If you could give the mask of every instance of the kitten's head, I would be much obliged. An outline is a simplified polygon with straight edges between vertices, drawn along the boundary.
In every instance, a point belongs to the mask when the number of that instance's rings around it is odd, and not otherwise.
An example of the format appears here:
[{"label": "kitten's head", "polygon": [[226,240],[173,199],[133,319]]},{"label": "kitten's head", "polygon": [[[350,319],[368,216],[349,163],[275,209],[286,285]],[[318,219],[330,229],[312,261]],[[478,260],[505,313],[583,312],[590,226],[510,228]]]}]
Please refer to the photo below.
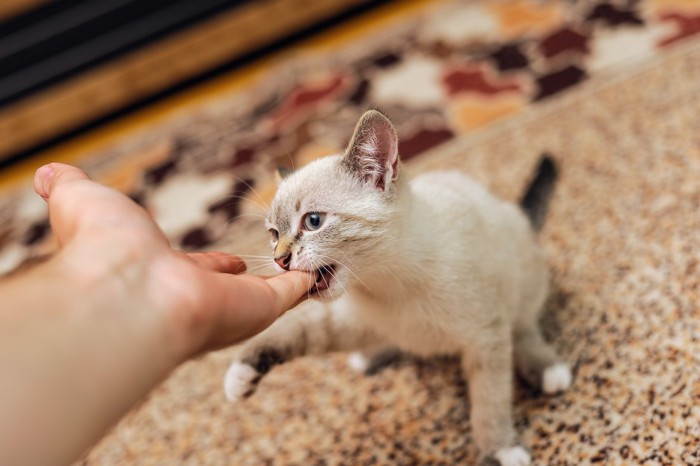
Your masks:
[{"label": "kitten's head", "polygon": [[337,297],[350,287],[358,284],[366,286],[362,280],[381,263],[383,255],[390,249],[394,232],[392,227],[396,219],[400,185],[399,174],[398,140],[393,125],[382,113],[372,110],[365,113],[358,122],[353,136],[344,154],[322,158],[287,176],[282,182],[273,201],[267,226],[272,235],[274,261],[279,269],[312,271],[317,274],[317,282],[311,293],[318,296],[330,298]]}]

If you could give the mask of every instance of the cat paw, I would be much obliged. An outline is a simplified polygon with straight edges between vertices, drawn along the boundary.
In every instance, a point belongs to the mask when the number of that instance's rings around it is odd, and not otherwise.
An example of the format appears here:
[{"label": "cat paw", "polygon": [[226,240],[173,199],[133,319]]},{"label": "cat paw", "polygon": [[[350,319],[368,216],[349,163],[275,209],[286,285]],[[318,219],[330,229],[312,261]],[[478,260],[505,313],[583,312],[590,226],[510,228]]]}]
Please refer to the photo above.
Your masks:
[{"label": "cat paw", "polygon": [[254,350],[249,352],[249,356],[234,361],[229,368],[224,379],[224,391],[227,398],[231,401],[236,401],[249,396],[254,393],[260,380],[274,367],[285,362],[286,358],[282,351],[272,348],[266,347],[266,348]]},{"label": "cat paw", "polygon": [[365,373],[368,369],[370,365],[370,361],[365,355],[360,352],[353,352],[348,355],[347,362],[349,367],[353,370],[360,373]]},{"label": "cat paw", "polygon": [[527,466],[531,464],[531,458],[529,453],[522,446],[515,446],[513,447],[508,447],[502,448],[486,458],[480,463],[480,466]]},{"label": "cat paw", "polygon": [[565,363],[558,363],[546,368],[543,374],[542,391],[547,394],[555,394],[564,391],[569,388],[572,382],[572,374],[570,369]]},{"label": "cat paw", "polygon": [[224,379],[224,392],[228,400],[234,402],[238,401],[250,395],[254,392],[261,375],[255,368],[247,364],[239,362],[234,362],[228,369]]}]

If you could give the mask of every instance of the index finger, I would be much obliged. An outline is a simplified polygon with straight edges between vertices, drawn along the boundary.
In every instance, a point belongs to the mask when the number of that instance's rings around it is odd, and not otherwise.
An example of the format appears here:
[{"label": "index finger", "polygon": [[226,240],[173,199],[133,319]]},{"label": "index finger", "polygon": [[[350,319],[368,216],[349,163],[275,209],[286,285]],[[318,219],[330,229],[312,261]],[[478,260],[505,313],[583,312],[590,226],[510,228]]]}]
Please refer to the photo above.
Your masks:
[{"label": "index finger", "polygon": [[209,295],[216,302],[210,302],[207,307],[214,308],[219,313],[214,331],[206,347],[211,348],[222,347],[235,343],[259,333],[270,325],[285,312],[299,303],[315,282],[315,277],[308,273],[293,271],[267,279],[251,275],[237,275],[217,274],[212,278],[219,283],[218,293]]},{"label": "index finger", "polygon": [[267,283],[274,289],[278,300],[277,306],[278,316],[290,309],[300,302],[300,300],[306,296],[308,292],[315,283],[315,276],[310,273],[295,271],[292,271],[266,279]]}]

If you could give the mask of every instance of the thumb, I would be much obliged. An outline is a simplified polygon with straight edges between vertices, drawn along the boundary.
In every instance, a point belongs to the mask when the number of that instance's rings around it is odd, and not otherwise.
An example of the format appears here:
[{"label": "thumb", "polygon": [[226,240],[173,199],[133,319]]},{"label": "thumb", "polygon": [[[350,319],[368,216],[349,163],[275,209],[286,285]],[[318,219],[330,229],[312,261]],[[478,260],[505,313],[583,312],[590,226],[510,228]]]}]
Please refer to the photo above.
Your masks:
[{"label": "thumb", "polygon": [[52,163],[41,167],[36,172],[34,178],[34,189],[49,205],[49,217],[52,229],[59,244],[63,246],[74,236],[78,226],[76,215],[80,210],[73,205],[83,197],[71,195],[72,189],[63,189],[77,182],[84,182],[89,181],[89,177],[81,170],[73,166],[57,163]]},{"label": "thumb", "polygon": [[119,236],[128,231],[135,234],[127,235],[132,239],[155,239],[162,244],[167,244],[166,238],[146,212],[126,196],[118,191],[91,180],[82,170],[69,165],[58,163],[52,163],[38,168],[34,180],[34,190],[48,202],[51,227],[60,245],[68,244],[81,230],[90,230],[89,238],[101,242],[117,242]]},{"label": "thumb", "polygon": [[77,180],[89,180],[89,177],[81,170],[75,167],[69,165],[58,163],[50,163],[39,168],[36,172],[34,178],[34,190],[44,199],[48,200],[57,186]]}]

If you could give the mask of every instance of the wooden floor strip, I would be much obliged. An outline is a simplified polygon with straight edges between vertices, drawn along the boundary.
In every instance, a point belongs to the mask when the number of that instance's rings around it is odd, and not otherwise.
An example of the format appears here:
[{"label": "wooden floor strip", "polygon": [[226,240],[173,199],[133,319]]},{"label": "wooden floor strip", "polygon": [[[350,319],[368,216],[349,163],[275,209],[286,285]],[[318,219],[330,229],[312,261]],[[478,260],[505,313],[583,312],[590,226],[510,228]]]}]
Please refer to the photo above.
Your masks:
[{"label": "wooden floor strip", "polygon": [[48,2],[48,0],[2,0],[0,3],[0,21],[5,20],[9,18],[23,13],[31,9],[39,6]]}]

